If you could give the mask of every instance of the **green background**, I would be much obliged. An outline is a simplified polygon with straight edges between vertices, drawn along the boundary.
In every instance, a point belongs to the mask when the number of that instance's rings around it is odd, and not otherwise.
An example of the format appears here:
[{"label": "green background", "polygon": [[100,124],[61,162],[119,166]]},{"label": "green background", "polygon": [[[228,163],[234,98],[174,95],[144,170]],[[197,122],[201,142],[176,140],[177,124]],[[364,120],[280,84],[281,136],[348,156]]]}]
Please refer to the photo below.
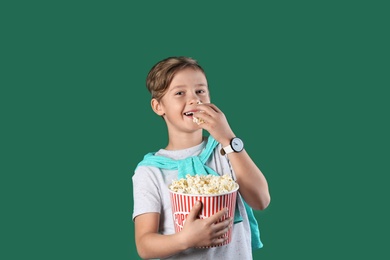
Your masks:
[{"label": "green background", "polygon": [[135,167],[145,153],[165,147],[167,134],[163,121],[151,112],[145,82],[146,74],[154,63],[169,56],[184,55],[197,59],[207,72],[213,102],[223,110],[236,134],[244,139],[247,150],[268,179],[272,200],[268,209],[256,213],[261,229],[264,248],[255,252],[254,259],[385,259],[388,252],[389,215],[387,211],[389,162],[389,8],[384,1],[266,1],[223,2],[201,1],[83,1],[29,1],[0,4],[0,18],[1,186],[1,259],[138,259],[134,242],[134,228],[132,220],[132,189],[131,178]]}]

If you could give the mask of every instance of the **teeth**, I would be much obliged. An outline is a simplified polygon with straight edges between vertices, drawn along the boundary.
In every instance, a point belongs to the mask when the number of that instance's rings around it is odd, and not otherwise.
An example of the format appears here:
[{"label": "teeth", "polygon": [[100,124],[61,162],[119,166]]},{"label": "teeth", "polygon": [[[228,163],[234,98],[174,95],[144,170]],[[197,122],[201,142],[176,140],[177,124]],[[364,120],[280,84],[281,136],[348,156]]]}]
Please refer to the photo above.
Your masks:
[{"label": "teeth", "polygon": [[184,114],[187,116],[193,115],[193,112],[185,112]]}]

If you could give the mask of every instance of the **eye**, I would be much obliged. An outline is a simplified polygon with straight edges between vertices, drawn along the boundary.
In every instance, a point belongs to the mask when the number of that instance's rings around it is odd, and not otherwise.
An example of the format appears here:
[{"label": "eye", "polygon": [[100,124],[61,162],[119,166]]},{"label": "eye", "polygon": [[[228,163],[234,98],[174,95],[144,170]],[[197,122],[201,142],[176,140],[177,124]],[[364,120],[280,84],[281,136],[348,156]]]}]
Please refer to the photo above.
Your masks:
[{"label": "eye", "polygon": [[199,90],[195,91],[199,94],[203,94],[207,92],[206,91],[202,89],[203,90]]},{"label": "eye", "polygon": [[180,92],[176,92],[175,95],[179,95],[179,96],[184,94],[184,91],[178,91]]}]

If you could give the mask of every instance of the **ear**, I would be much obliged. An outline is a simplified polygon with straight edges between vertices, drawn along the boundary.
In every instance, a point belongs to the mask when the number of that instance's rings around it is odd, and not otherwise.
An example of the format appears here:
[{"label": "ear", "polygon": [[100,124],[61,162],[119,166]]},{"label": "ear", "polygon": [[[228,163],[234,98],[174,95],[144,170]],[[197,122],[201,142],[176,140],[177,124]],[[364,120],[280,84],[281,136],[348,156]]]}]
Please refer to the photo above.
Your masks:
[{"label": "ear", "polygon": [[153,110],[157,115],[162,116],[165,114],[165,113],[162,107],[161,102],[160,103],[157,99],[153,98],[151,101],[151,106]]}]

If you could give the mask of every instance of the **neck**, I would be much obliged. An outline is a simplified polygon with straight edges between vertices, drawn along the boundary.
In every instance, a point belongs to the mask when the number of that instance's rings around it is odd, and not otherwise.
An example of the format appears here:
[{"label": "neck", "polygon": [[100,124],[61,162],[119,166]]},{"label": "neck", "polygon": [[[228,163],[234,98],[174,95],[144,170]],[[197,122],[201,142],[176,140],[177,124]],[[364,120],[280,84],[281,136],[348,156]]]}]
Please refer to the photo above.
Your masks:
[{"label": "neck", "polygon": [[187,134],[189,133],[175,134],[169,134],[169,142],[166,148],[164,149],[169,150],[180,150],[192,147],[200,144],[203,140],[203,132],[201,131],[197,131],[199,132]]}]

